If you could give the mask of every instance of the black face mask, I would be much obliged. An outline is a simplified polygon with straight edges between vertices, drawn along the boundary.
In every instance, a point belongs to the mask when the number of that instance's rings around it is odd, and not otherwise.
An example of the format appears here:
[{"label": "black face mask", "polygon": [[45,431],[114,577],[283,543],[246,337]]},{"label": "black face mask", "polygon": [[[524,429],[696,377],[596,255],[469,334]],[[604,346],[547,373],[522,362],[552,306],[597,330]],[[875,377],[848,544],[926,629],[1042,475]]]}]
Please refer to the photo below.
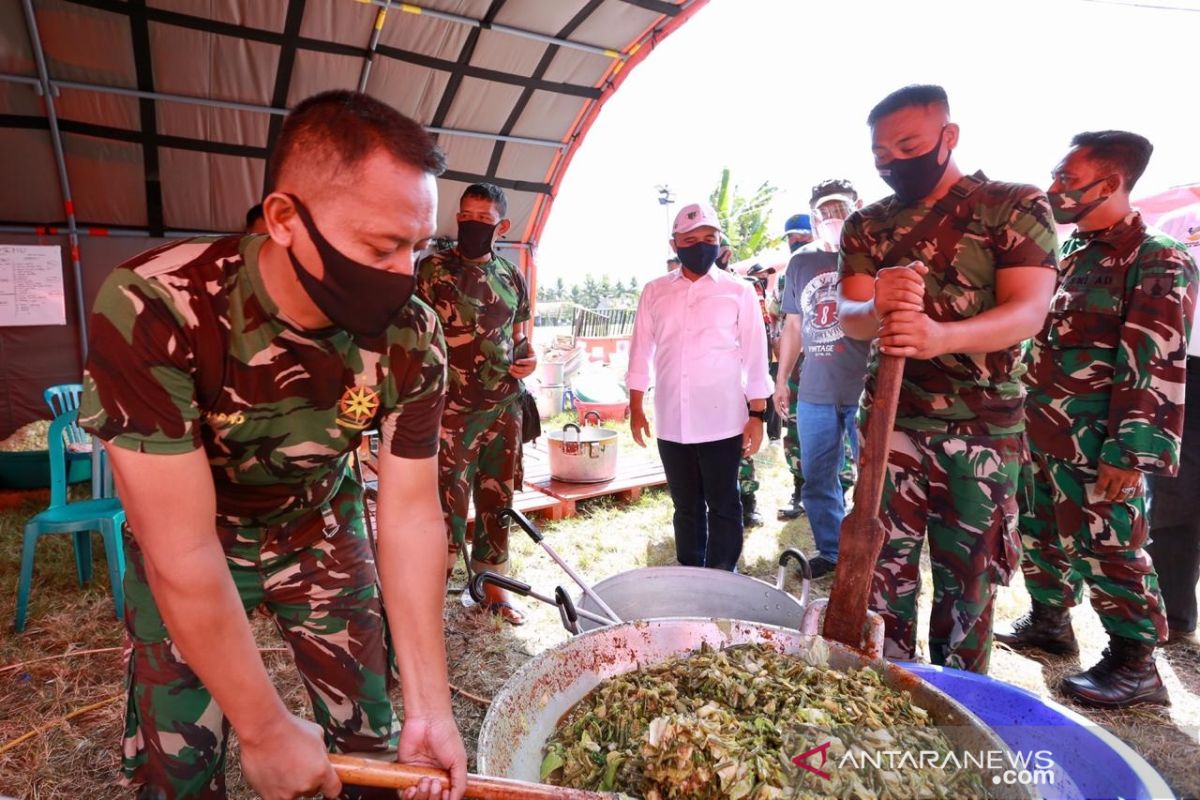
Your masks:
[{"label": "black face mask", "polygon": [[789,241],[788,243],[789,251],[794,253],[806,244],[806,242],[800,241]]},{"label": "black face mask", "polygon": [[[943,164],[938,164],[938,157],[942,142],[942,135],[939,131],[938,140],[931,150],[924,154],[906,159],[895,159],[878,169],[879,175],[895,193],[898,200],[903,204],[908,205],[916,202],[929,195],[945,173],[949,163],[949,156]],[[942,132],[946,129],[943,125]]]},{"label": "black face mask", "polygon": [[458,249],[461,255],[472,260],[481,258],[491,252],[494,233],[498,225],[472,220],[458,222]]},{"label": "black face mask", "polygon": [[700,242],[689,246],[677,248],[677,253],[682,265],[694,274],[702,275],[706,274],[715,262],[720,249],[719,244]]},{"label": "black face mask", "polygon": [[289,194],[300,219],[313,243],[324,268],[324,278],[319,280],[303,267],[290,247],[287,251],[295,272],[302,287],[323,314],[336,326],[356,335],[375,337],[382,335],[407,304],[415,289],[414,276],[390,272],[354,261],[332,246],[317,229],[309,212],[299,199]]},{"label": "black face mask", "polygon": [[715,262],[715,265],[719,268],[726,271],[729,269],[729,265],[730,259],[729,254],[722,257],[718,257]]}]

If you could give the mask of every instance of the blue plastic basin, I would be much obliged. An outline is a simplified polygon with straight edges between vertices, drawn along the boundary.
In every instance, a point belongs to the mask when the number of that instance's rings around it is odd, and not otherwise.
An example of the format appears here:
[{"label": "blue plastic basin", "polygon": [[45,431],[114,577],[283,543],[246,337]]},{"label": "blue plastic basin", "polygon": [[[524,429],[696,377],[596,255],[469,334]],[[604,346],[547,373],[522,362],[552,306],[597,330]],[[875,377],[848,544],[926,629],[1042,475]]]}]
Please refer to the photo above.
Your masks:
[{"label": "blue plastic basin", "polygon": [[1036,788],[1041,796],[1054,799],[1085,798],[1092,800],[1103,798],[1175,798],[1174,794],[1159,774],[1126,744],[1103,728],[1061,705],[1020,688],[982,675],[929,665],[904,663],[903,666],[962,703],[996,731],[1016,754],[1050,751],[1054,765],[1054,783],[1039,782]]}]

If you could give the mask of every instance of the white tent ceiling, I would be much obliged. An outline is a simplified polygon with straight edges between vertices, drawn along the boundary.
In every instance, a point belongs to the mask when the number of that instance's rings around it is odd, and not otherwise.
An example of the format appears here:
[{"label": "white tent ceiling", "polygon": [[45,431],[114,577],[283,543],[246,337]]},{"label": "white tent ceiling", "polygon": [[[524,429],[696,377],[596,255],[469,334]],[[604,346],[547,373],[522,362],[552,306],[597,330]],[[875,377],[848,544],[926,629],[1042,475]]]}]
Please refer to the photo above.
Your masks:
[{"label": "white tent ceiling", "polygon": [[[368,0],[0,0],[0,144],[7,190],[0,192],[0,226],[63,225],[69,223],[51,134],[58,129],[71,199],[80,227],[128,229],[150,233],[239,230],[244,211],[264,193],[266,159],[287,108],[313,93],[335,88],[358,88],[390,103],[435,131],[451,165],[441,184],[442,198],[455,198],[470,181],[490,180],[509,192],[515,241],[532,242],[543,227],[553,191],[595,112],[635,62],[707,0],[424,0],[419,4]],[[453,233],[453,203],[442,203],[439,232]],[[41,95],[48,82],[53,94],[56,126]],[[33,27],[44,51],[45,75],[40,73]]]},{"label": "white tent ceiling", "polygon": [[0,327],[0,437],[47,412],[40,391],[51,384],[78,381],[86,351],[86,320],[94,291],[112,266],[167,237],[197,232],[238,232],[246,210],[264,194],[266,159],[288,108],[312,93],[354,87],[384,100],[432,129],[448,156],[449,170],[440,181],[439,235],[453,236],[456,199],[468,183],[486,179],[506,188],[513,225],[508,237],[523,268],[532,276],[531,245],[537,242],[569,162],[603,105],[639,61],[709,1],[692,0],[363,0],[0,0],[0,243],[63,245],[67,325]]}]

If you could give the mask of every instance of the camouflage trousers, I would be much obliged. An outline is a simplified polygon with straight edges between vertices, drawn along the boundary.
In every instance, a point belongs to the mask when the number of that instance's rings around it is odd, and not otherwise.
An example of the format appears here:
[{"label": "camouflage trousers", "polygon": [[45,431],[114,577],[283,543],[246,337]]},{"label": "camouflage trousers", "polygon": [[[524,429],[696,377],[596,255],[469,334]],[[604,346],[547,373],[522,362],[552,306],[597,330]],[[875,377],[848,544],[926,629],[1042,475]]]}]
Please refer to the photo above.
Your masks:
[{"label": "camouflage trousers", "polygon": [[[363,526],[361,489],[347,480],[330,504],[286,526],[245,528],[217,527],[231,576],[247,613],[261,606],[272,618],[292,653],[329,751],[356,752],[395,749],[400,729],[387,693],[390,677],[387,636],[372,551]],[[138,787],[141,800],[225,797],[225,758],[230,725],[216,702],[174,646],[150,590],[142,551],[132,536],[127,536],[127,568],[125,579],[127,646],[127,687],[122,768],[127,782]],[[380,796],[348,793],[342,797]]]},{"label": "camouflage trousers", "polygon": [[1071,607],[1081,602],[1084,582],[1089,586],[1092,604],[1109,634],[1153,645],[1165,639],[1168,633],[1166,615],[1155,568],[1145,546],[1149,543],[1145,495],[1114,503],[1091,500],[1088,495],[1098,476],[1095,468],[1066,463],[1035,453],[1032,468],[1024,480],[1028,481],[1020,522],[1023,547],[1022,571],[1031,599],[1056,607]]},{"label": "camouflage trousers", "polygon": [[752,457],[743,457],[739,463],[738,478],[739,494],[744,499],[748,498],[753,499],[760,485],[756,478],[754,461]]},{"label": "camouflage trousers", "polygon": [[486,411],[464,414],[447,411],[443,418],[439,454],[439,484],[442,494],[442,506],[449,534],[450,564],[467,542],[467,522],[471,499],[475,508],[475,522],[470,555],[472,561],[494,566],[505,564],[508,559],[508,525],[498,521],[497,511],[511,505],[514,492],[523,482],[520,403],[514,400]]},{"label": "camouflage trousers", "polygon": [[1023,435],[995,437],[892,431],[881,517],[887,533],[873,580],[872,606],[885,620],[885,656],[910,661],[916,654],[917,603],[920,591],[920,556],[923,543],[928,539],[933,582],[933,598],[929,631],[930,659],[933,663],[985,674],[991,653],[993,598],[997,584],[1007,584],[1019,562],[1017,489],[1022,464],[1026,459]]},{"label": "camouflage trousers", "polygon": [[789,470],[793,475],[797,490],[803,485],[803,479],[802,462],[797,418],[795,412],[798,389],[798,370],[793,370],[792,376],[788,380],[787,385],[789,394],[788,405],[790,413],[784,427],[783,445],[785,460]]}]

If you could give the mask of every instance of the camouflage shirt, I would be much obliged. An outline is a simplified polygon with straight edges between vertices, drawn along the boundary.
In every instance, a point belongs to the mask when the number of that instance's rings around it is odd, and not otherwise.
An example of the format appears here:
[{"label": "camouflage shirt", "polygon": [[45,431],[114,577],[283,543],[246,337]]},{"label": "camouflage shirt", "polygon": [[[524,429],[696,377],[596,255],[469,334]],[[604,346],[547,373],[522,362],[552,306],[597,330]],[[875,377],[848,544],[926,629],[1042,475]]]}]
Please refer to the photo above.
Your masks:
[{"label": "camouflage shirt", "polygon": [[[984,180],[968,200],[971,211],[962,221],[947,217],[907,253],[896,255],[901,265],[920,260],[930,268],[925,278],[925,312],[936,322],[951,322],[970,318],[996,306],[996,271],[1009,267],[1056,267],[1057,239],[1045,193],[1032,186]],[[1005,435],[1023,431],[1021,375],[1025,372],[1019,344],[988,354],[953,353],[926,360],[907,359],[895,426],[900,429],[968,435]],[[892,195],[851,214],[844,227],[839,256],[840,276],[873,275],[881,268],[899,265],[880,263],[889,250],[932,211],[931,205],[904,206]],[[871,348],[863,405],[870,408],[879,359],[877,340]],[[952,229],[961,225],[965,231],[961,236]]]},{"label": "camouflage shirt", "polygon": [[94,308],[80,417],[85,428],[114,445],[147,453],[176,454],[203,448],[211,465],[220,522],[240,526],[283,524],[326,501],[337,488],[345,471],[347,452],[358,445],[363,429],[381,423],[385,447],[401,458],[426,458],[436,455],[445,381],[445,349],[435,314],[415,298],[384,335],[370,340],[341,331],[303,332],[284,322],[264,286],[257,258],[266,236],[191,239],[166,245],[136,257],[115,270],[100,289]]},{"label": "camouflage shirt", "polygon": [[1094,466],[1098,459],[1117,467],[1167,475],[1177,473],[1184,412],[1187,340],[1196,301],[1197,268],[1183,246],[1162,233],[1148,232],[1139,214],[1135,212],[1107,230],[1074,234],[1063,244],[1063,265],[1048,319],[1034,342],[1028,384],[1027,414],[1031,444],[1040,454],[1071,463]]},{"label": "camouflage shirt", "polygon": [[417,292],[435,311],[441,322],[449,353],[447,395],[447,409],[456,412],[487,410],[515,398],[519,389],[518,380],[509,375],[510,364],[529,353],[514,353],[514,327],[531,318],[526,283],[516,266],[499,256],[482,265],[465,263],[455,248],[422,258],[417,268]]}]

